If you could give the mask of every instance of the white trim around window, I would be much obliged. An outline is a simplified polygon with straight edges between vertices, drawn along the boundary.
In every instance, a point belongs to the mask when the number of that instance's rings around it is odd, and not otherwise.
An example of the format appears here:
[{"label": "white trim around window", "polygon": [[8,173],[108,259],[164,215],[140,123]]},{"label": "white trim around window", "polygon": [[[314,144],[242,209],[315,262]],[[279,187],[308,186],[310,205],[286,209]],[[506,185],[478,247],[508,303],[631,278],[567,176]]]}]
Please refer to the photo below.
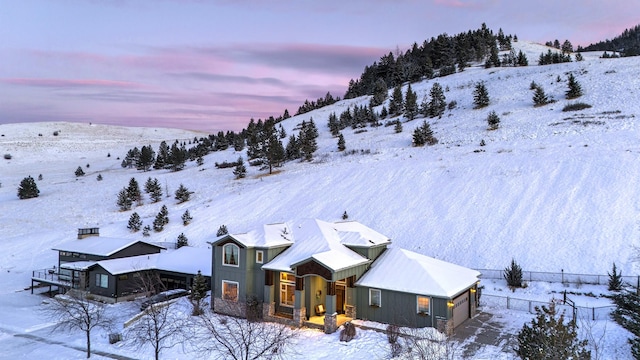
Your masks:
[{"label": "white trim around window", "polygon": [[430,314],[430,299],[428,296],[418,295],[416,297],[417,309],[417,313],[422,314],[426,314],[426,315]]},{"label": "white trim around window", "polygon": [[230,301],[237,302],[238,301],[239,291],[239,283],[234,281],[222,280],[222,299]]},{"label": "white trim around window", "polygon": [[258,263],[262,264],[264,260],[264,252],[261,250],[257,250],[256,253],[256,263]]},{"label": "white trim around window", "polygon": [[370,306],[381,307],[381,290],[377,289],[369,289],[369,304]]},{"label": "white trim around window", "polygon": [[236,244],[229,243],[222,246],[222,262],[224,266],[228,266],[239,267],[239,259],[240,255],[239,248]]}]

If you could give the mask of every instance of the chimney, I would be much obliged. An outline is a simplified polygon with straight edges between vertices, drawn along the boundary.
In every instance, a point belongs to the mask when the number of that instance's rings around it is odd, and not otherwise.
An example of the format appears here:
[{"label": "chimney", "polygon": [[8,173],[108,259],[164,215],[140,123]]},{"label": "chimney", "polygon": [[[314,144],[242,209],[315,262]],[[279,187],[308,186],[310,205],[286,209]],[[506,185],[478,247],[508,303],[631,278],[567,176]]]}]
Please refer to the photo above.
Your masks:
[{"label": "chimney", "polygon": [[98,226],[93,228],[79,228],[78,231],[78,239],[83,239],[92,236],[99,236],[99,230]]}]

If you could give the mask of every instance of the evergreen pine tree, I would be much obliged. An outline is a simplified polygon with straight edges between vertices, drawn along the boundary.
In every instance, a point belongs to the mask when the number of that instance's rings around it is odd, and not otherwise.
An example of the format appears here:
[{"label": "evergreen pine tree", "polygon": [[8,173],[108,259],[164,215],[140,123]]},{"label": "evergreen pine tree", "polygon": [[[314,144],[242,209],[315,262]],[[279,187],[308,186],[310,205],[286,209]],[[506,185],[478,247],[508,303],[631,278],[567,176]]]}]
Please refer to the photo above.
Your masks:
[{"label": "evergreen pine tree", "polygon": [[286,157],[288,160],[292,160],[297,159],[301,157],[300,149],[300,145],[298,140],[293,133],[291,135],[285,149]]},{"label": "evergreen pine tree", "polygon": [[616,307],[612,314],[613,319],[621,326],[630,332],[634,336],[627,341],[631,344],[631,352],[634,359],[640,359],[640,296],[634,292],[626,291],[612,295]]},{"label": "evergreen pine tree", "polygon": [[532,320],[530,325],[525,324],[517,336],[518,345],[515,353],[523,359],[539,360],[552,359],[591,359],[591,354],[587,347],[588,343],[587,340],[579,341],[577,333],[577,326],[575,321],[564,322],[564,312],[558,315],[553,302],[547,307],[535,307],[536,313],[536,317]]},{"label": "evergreen pine tree", "polygon": [[285,159],[286,155],[285,150],[281,142],[276,133],[271,133],[269,137],[266,142],[266,146],[264,149],[264,157],[267,164],[269,168],[269,172],[271,175],[273,167],[279,167]]},{"label": "evergreen pine tree", "polygon": [[246,168],[241,157],[239,157],[236,165],[233,171],[234,176],[235,174],[236,179],[240,179],[245,177],[246,175]]},{"label": "evergreen pine tree", "polygon": [[608,285],[608,290],[611,291],[619,291],[621,290],[623,285],[622,282],[622,276],[621,272],[618,272],[617,269],[615,262],[614,261],[612,268],[612,272],[608,274],[609,278]]},{"label": "evergreen pine tree", "polygon": [[404,107],[402,90],[400,85],[394,86],[394,88],[390,102],[389,107],[389,114],[393,117],[400,115],[403,111]]},{"label": "evergreen pine tree", "polygon": [[446,98],[443,90],[440,84],[436,82],[433,85],[430,91],[430,95],[431,99],[428,104],[427,116],[431,117],[440,117],[443,115],[447,105],[446,102]]},{"label": "evergreen pine tree", "polygon": [[435,145],[438,141],[433,135],[433,133],[428,122],[424,121],[423,124],[415,129],[413,135],[413,146]]},{"label": "evergreen pine tree", "polygon": [[103,179],[103,178],[101,174],[98,174],[97,177],[97,181],[102,181]]},{"label": "evergreen pine tree", "polygon": [[569,74],[568,83],[568,89],[565,94],[566,94],[566,99],[572,99],[577,98],[583,95],[581,86],[577,81],[573,75],[574,74]]},{"label": "evergreen pine tree", "polygon": [[340,132],[337,145],[338,149],[338,151],[344,151],[346,148],[345,140],[343,134],[341,133]]},{"label": "evergreen pine tree", "polygon": [[178,146],[180,144],[176,141],[171,147],[169,154],[168,162],[169,166],[172,171],[179,171],[184,169],[187,158],[187,153],[186,149],[184,145]]},{"label": "evergreen pine tree", "polygon": [[340,132],[341,129],[340,124],[336,115],[333,111],[329,116],[328,122],[328,126],[332,136],[338,136]]},{"label": "evergreen pine tree", "polygon": [[378,78],[374,84],[373,93],[372,97],[370,101],[370,105],[374,107],[380,105],[384,103],[388,96],[388,91],[386,82],[382,78]]},{"label": "evergreen pine tree", "polygon": [[345,210],[342,216],[342,218],[343,220],[347,220],[349,217],[346,210]]},{"label": "evergreen pine tree", "polygon": [[192,217],[190,214],[189,210],[187,209],[183,214],[181,218],[183,222],[183,225],[186,226],[192,221]]},{"label": "evergreen pine tree", "polygon": [[485,85],[483,82],[480,82],[476,84],[474,92],[474,105],[476,109],[482,108],[488,106],[490,102],[489,96]]},{"label": "evergreen pine tree", "polygon": [[38,197],[40,192],[34,179],[30,175],[21,181],[18,188],[17,195],[20,199],[26,199]]},{"label": "evergreen pine tree", "polygon": [[117,200],[117,204],[121,212],[122,211],[126,211],[130,210],[132,206],[132,202],[129,196],[128,195],[127,190],[128,189],[124,188],[118,193]]},{"label": "evergreen pine tree", "polygon": [[190,200],[190,197],[193,192],[189,191],[183,184],[180,184],[179,188],[175,191],[175,199],[178,200],[178,203],[182,203]]},{"label": "evergreen pine tree", "polygon": [[208,288],[206,280],[204,276],[202,275],[199,269],[196,275],[193,280],[193,284],[191,288],[190,300],[191,300],[193,306],[192,315],[197,316],[201,315],[204,312],[203,307],[207,305],[203,303],[207,296]]},{"label": "evergreen pine tree", "polygon": [[142,194],[138,183],[135,178],[132,177],[129,182],[129,184],[127,188],[126,189],[127,195],[132,203],[135,202],[139,205],[142,203]]},{"label": "evergreen pine tree", "polygon": [[216,236],[219,237],[228,234],[228,231],[226,225],[222,224],[217,231]]},{"label": "evergreen pine tree", "polygon": [[488,116],[487,119],[488,126],[490,130],[494,130],[498,128],[499,127],[500,119],[496,112],[495,111],[491,111]]},{"label": "evergreen pine tree", "polygon": [[143,224],[141,219],[137,212],[135,212],[130,216],[127,227],[131,232],[135,232],[139,231]]},{"label": "evergreen pine tree", "polygon": [[511,266],[504,269],[503,276],[506,281],[507,285],[511,288],[518,288],[522,287],[522,270],[520,266],[515,262],[515,259],[512,259]]},{"label": "evergreen pine tree", "polygon": [[159,232],[163,230],[165,225],[169,222],[168,215],[168,211],[165,205],[163,205],[161,209],[157,215],[156,216],[153,222],[153,227],[154,231]]},{"label": "evergreen pine tree", "polygon": [[178,249],[185,246],[189,246],[187,237],[182,233],[177,237],[176,244],[176,248]]},{"label": "evergreen pine tree", "polygon": [[401,122],[400,120],[396,120],[395,122],[394,129],[395,133],[401,133],[403,131],[403,127]]},{"label": "evergreen pine tree", "polygon": [[78,177],[84,176],[85,174],[81,166],[78,166],[78,167],[75,172],[75,176]]},{"label": "evergreen pine tree", "polygon": [[303,121],[301,130],[299,135],[300,151],[303,158],[307,161],[311,161],[315,152],[318,148],[317,143],[318,132],[312,117],[309,122]]},{"label": "evergreen pine tree", "polygon": [[148,171],[154,163],[155,159],[155,153],[151,145],[141,147],[140,155],[137,160],[136,164],[136,168],[139,170]]},{"label": "evergreen pine tree", "polygon": [[145,225],[147,226],[144,226],[143,231],[142,233],[144,237],[149,237],[150,235],[151,227],[149,225]]},{"label": "evergreen pine tree", "polygon": [[408,84],[407,90],[404,103],[405,103],[404,114],[407,119],[412,120],[417,116],[418,112],[417,94],[412,90],[411,84]]},{"label": "evergreen pine tree", "polygon": [[541,86],[536,86],[535,91],[533,97],[534,106],[537,107],[543,106],[549,103],[549,100],[547,96]]}]

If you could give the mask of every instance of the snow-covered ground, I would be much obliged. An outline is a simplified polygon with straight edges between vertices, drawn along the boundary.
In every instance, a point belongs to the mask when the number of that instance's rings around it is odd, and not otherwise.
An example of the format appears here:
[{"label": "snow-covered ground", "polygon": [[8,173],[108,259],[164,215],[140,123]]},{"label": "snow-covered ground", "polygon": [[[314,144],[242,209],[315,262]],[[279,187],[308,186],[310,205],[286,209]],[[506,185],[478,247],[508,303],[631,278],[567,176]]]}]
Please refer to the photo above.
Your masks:
[{"label": "snow-covered ground", "polygon": [[[289,135],[297,124],[312,117],[320,130],[319,147],[313,163],[288,162],[273,176],[251,167],[246,179],[235,180],[231,169],[216,169],[215,162],[234,161],[242,154],[231,149],[206,156],[201,168],[191,161],[182,172],[157,171],[145,172],[120,168],[126,150],[151,144],[155,150],[162,139],[186,141],[206,134],[182,130],[129,128],[77,123],[0,124],[0,155],[12,154],[11,160],[0,159],[0,247],[4,250],[0,262],[0,358],[82,358],[85,353],[65,346],[71,344],[83,348],[82,334],[50,335],[48,322],[37,311],[43,298],[25,290],[30,284],[31,271],[55,265],[58,256],[51,248],[76,237],[77,228],[98,226],[103,237],[141,238],[141,233],[130,233],[125,226],[133,210],[139,213],[145,224],[150,224],[162,205],[168,206],[170,222],[163,232],[151,234],[150,241],[172,242],[183,232],[192,246],[206,247],[220,225],[226,225],[230,232],[245,232],[259,225],[310,217],[334,222],[346,211],[350,217],[390,237],[395,245],[464,266],[483,269],[503,269],[514,259],[526,270],[596,274],[606,274],[614,260],[624,275],[638,275],[635,249],[640,243],[640,172],[639,113],[640,58],[599,59],[597,54],[586,54],[583,62],[543,66],[534,66],[545,47],[521,41],[514,46],[526,52],[532,66],[519,68],[467,68],[464,72],[411,85],[420,101],[436,81],[442,85],[448,102],[455,100],[458,106],[439,119],[427,119],[440,143],[432,147],[411,148],[411,134],[423,119],[403,123],[404,131],[397,135],[391,127],[367,128],[367,132],[343,131],[349,156],[337,151],[337,139],[330,136],[326,123],[331,111],[338,115],[350,105],[369,103],[367,98],[350,99],[282,122]],[[299,343],[298,352],[309,358],[385,358],[388,347],[384,334],[361,330],[354,341],[341,345],[336,336],[308,330],[303,337],[314,338]],[[149,200],[127,212],[117,211],[116,195],[134,176],[142,185],[148,177],[156,178],[172,194],[181,183],[194,192],[190,201],[178,205],[172,196],[152,205]],[[601,320],[592,327],[606,333],[605,359],[625,358],[629,353],[626,332],[610,321]],[[532,317],[527,312],[508,310],[488,300],[483,310],[491,312],[506,332],[515,332]],[[532,284],[512,296],[545,301],[567,288],[561,284]],[[97,334],[93,349],[139,358],[151,358],[151,352],[138,351],[119,344],[110,345],[105,333]],[[19,200],[16,194],[19,182],[30,174],[36,181],[41,192],[37,199]],[[492,102],[486,109],[473,109],[473,85],[484,80]],[[533,80],[558,102],[534,109],[529,85]],[[574,73],[585,94],[577,100],[564,100],[567,73]],[[496,345],[478,348],[473,358],[514,358],[513,354]],[[500,117],[500,129],[488,132],[486,118],[493,109]],[[594,106],[578,112],[561,112],[564,105],[578,101]],[[114,305],[114,314],[136,311],[132,304]],[[179,218],[188,209],[194,221],[185,228]],[[504,285],[485,280],[485,295]],[[166,358],[190,358],[175,348],[166,353]],[[25,338],[25,334],[65,343],[61,345]],[[73,173],[81,165],[87,175],[77,178]],[[605,287],[596,287],[593,294],[607,293]]]}]

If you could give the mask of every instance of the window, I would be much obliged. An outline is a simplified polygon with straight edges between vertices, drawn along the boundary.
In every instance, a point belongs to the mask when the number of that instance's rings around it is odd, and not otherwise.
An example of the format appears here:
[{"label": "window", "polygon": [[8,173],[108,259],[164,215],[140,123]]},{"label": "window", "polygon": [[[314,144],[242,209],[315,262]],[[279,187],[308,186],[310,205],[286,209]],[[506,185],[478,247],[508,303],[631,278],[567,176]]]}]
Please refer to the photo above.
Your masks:
[{"label": "window", "polygon": [[372,306],[381,307],[381,290],[375,289],[369,289],[369,305]]},{"label": "window", "polygon": [[118,279],[121,280],[128,280],[128,274],[121,274],[123,275],[119,275]]},{"label": "window", "polygon": [[96,286],[99,287],[104,288],[108,288],[108,275],[104,274],[96,274]]},{"label": "window", "polygon": [[256,252],[256,263],[258,263],[262,264],[263,262],[263,251],[259,250],[257,251]]},{"label": "window", "polygon": [[239,266],[239,248],[237,245],[233,244],[227,244],[223,246],[223,265],[232,266]]},{"label": "window", "polygon": [[417,298],[417,312],[423,314],[429,314],[430,312],[430,301],[429,297],[425,296],[422,296],[418,295]]},{"label": "window", "polygon": [[282,306],[293,307],[295,300],[295,275],[290,273],[280,272],[280,305]]},{"label": "window", "polygon": [[236,302],[238,301],[238,283],[236,282],[222,280],[222,298],[225,300]]}]

